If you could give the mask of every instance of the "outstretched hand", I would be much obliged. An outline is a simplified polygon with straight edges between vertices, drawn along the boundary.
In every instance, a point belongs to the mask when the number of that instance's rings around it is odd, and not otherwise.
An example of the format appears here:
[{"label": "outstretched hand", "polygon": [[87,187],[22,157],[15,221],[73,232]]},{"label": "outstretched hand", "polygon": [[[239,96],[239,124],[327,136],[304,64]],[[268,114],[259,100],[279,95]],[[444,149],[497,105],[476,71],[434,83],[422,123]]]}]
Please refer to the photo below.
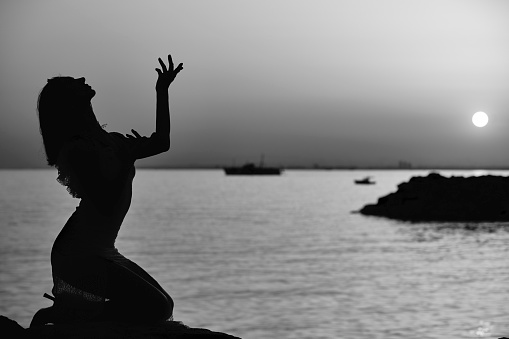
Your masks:
[{"label": "outstretched hand", "polygon": [[168,55],[168,68],[164,63],[161,58],[157,58],[161,66],[161,69],[155,68],[158,74],[158,78],[156,84],[156,90],[158,91],[167,90],[177,75],[183,68],[183,63],[181,63],[175,68],[172,60],[171,55]]}]

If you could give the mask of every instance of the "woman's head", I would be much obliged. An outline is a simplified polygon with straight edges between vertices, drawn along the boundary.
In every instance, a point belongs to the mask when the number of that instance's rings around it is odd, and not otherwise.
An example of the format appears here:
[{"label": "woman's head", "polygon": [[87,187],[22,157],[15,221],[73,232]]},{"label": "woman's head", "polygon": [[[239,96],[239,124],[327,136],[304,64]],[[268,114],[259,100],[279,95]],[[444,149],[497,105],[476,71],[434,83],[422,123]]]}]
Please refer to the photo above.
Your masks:
[{"label": "woman's head", "polygon": [[92,109],[91,100],[94,96],[95,92],[90,86],[86,84],[84,78],[75,79],[71,77],[66,77],[60,76],[48,80],[48,82],[44,87],[39,95],[37,108],[39,117],[40,129],[46,153],[48,164],[54,166],[61,148],[64,143],[74,136],[85,131],[100,128]]}]

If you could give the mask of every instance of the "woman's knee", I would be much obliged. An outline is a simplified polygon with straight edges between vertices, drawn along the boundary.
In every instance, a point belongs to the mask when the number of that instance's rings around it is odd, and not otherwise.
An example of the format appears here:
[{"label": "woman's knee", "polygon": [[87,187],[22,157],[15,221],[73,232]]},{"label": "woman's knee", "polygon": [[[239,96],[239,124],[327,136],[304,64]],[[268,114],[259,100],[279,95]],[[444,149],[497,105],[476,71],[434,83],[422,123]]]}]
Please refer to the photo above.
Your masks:
[{"label": "woman's knee", "polygon": [[161,321],[165,321],[171,318],[173,313],[173,306],[174,308],[173,300],[169,300],[165,297],[162,297],[157,300],[147,300],[144,307],[139,310],[141,315],[149,321],[154,321],[158,322]]},{"label": "woman's knee", "polygon": [[171,318],[173,314],[174,304],[174,303],[171,297],[166,297],[165,295],[164,300],[161,300],[162,302],[159,314],[163,321],[165,321]]}]

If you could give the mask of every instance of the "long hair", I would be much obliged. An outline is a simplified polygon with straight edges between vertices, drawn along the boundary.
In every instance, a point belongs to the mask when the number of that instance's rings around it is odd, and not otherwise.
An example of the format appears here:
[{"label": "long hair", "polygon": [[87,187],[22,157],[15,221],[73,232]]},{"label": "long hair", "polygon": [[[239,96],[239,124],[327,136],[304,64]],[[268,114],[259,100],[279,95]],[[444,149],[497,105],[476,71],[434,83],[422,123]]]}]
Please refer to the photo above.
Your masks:
[{"label": "long hair", "polygon": [[48,80],[48,82],[41,91],[38,98],[37,108],[40,127],[48,165],[55,166],[58,158],[59,153],[66,141],[79,134],[86,125],[97,123],[97,127],[101,128],[94,115],[90,100],[86,101],[79,97],[73,90],[72,85],[75,79],[71,77],[58,76]]}]

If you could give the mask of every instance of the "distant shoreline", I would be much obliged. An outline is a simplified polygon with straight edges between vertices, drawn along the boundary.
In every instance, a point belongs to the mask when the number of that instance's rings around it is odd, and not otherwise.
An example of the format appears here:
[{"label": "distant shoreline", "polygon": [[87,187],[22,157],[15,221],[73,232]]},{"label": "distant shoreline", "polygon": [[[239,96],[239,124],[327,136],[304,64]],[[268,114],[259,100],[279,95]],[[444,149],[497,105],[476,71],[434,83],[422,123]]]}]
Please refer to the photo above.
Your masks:
[{"label": "distant shoreline", "polygon": [[[371,166],[363,167],[341,166],[332,166],[328,167],[324,166],[277,166],[286,170],[305,170],[328,171],[334,170],[345,171],[367,171],[374,170],[372,171],[380,170],[403,171],[420,171],[427,170],[431,171],[448,170],[473,170],[471,171],[480,170],[488,171],[491,170],[496,170],[500,171],[509,170],[509,167],[482,167],[440,166],[433,167],[429,166],[406,168],[402,168],[391,166]],[[214,166],[186,165],[181,166],[170,166],[166,167],[158,166],[136,166],[137,169],[164,170],[222,170],[224,166],[218,165]],[[0,170],[55,170],[51,167],[0,167]]]}]

